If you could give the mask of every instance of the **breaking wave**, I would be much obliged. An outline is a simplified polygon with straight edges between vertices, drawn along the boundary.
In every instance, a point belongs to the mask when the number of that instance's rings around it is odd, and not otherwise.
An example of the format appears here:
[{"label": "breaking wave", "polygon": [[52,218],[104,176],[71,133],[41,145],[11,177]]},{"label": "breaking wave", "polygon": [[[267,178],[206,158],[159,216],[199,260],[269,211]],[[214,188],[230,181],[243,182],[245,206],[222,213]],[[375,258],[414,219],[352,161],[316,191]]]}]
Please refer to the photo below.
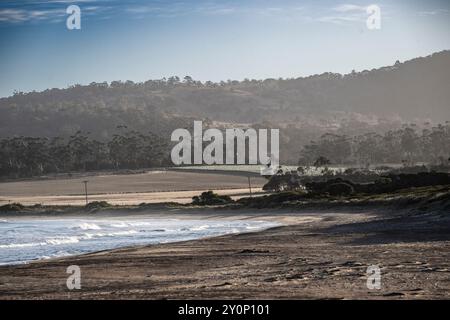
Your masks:
[{"label": "breaking wave", "polygon": [[78,227],[83,230],[99,230],[102,228],[96,224],[92,223],[80,223]]},{"label": "breaking wave", "polygon": [[9,264],[19,264],[38,259],[45,259],[111,249],[128,246],[153,244],[189,240],[206,237],[264,229],[275,225],[274,223],[261,221],[240,221],[210,220],[206,220],[140,218],[118,219],[70,219],[66,218],[30,219],[13,219],[0,220],[0,265]]}]

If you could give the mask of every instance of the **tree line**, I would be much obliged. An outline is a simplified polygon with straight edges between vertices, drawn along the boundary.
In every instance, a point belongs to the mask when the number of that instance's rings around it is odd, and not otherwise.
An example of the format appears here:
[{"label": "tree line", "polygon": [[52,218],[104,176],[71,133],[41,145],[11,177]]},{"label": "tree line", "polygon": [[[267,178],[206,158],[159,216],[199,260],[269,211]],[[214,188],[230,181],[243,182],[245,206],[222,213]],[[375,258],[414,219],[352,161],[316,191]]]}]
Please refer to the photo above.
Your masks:
[{"label": "tree line", "polygon": [[41,137],[20,137],[4,138],[0,140],[0,176],[10,178],[29,177],[52,173],[93,171],[98,170],[136,169],[163,166],[168,165],[168,146],[161,137],[152,133],[144,134],[133,130],[129,130],[125,127],[121,127],[120,133],[115,134],[108,141],[100,141],[93,138],[89,134],[80,131],[66,138],[60,137],[51,138]]},{"label": "tree line", "polygon": [[304,146],[301,152],[300,165],[314,165],[318,159],[327,160],[328,164],[342,165],[345,164],[356,164],[365,166],[379,164],[399,164],[412,165],[420,163],[443,164],[448,164],[450,156],[450,121],[430,128],[419,129],[414,125],[409,125],[397,130],[391,130],[383,134],[371,132],[360,135],[352,136],[342,135],[331,133],[326,133],[316,140],[312,141]]},{"label": "tree line", "polygon": [[[125,126],[119,126],[117,132],[108,139],[98,139],[87,132],[79,131],[67,137],[59,136],[54,138],[21,136],[0,139],[0,177],[13,178],[30,177],[53,173],[78,172],[104,170],[139,169],[172,165],[170,158],[170,144],[166,136],[155,134],[151,132],[145,134]],[[448,165],[450,154],[450,122],[432,127],[421,129],[414,125],[409,125],[397,130],[390,130],[383,134],[371,132],[354,136],[332,133],[327,133],[305,145],[301,150],[299,164],[308,166],[347,165],[366,166],[384,164],[398,164],[411,165],[423,163]],[[281,153],[285,142],[281,140]]]}]

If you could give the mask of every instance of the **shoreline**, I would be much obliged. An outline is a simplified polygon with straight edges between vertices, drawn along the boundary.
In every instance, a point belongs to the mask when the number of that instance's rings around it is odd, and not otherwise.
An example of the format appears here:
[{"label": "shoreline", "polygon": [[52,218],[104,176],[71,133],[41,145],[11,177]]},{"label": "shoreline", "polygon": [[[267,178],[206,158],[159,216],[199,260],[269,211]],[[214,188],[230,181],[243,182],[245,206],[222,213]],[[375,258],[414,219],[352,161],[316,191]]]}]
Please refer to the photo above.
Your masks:
[{"label": "shoreline", "polygon": [[162,204],[153,208],[137,211],[136,208],[116,208],[93,213],[77,211],[73,212],[60,212],[53,214],[49,212],[35,213],[30,212],[22,213],[8,213],[1,215],[0,223],[3,219],[8,222],[12,220],[17,221],[24,220],[28,221],[46,219],[53,220],[76,219],[85,220],[86,222],[97,221],[104,219],[112,219],[129,220],[147,218],[159,220],[169,219],[184,220],[193,220],[218,221],[222,220],[229,221],[259,221],[270,222],[278,224],[273,226],[253,231],[243,231],[210,236],[200,236],[199,238],[188,240],[178,240],[159,243],[151,243],[140,245],[133,245],[101,250],[78,254],[73,254],[56,257],[41,259],[36,259],[24,262],[7,264],[0,264],[0,268],[3,267],[33,264],[34,263],[44,263],[65,258],[75,258],[104,251],[149,246],[207,239],[229,235],[238,235],[256,232],[262,232],[269,229],[317,220],[322,218],[314,216],[314,213],[304,213],[300,216],[291,210],[278,210],[275,215],[272,209],[263,213],[248,209],[248,210],[243,209],[239,210],[222,208],[216,213],[211,213],[211,208],[191,207],[186,208],[180,207],[169,207]]},{"label": "shoreline", "polygon": [[[303,209],[289,208],[269,208],[265,209],[243,208],[236,208],[225,206],[203,206],[185,205],[177,203],[151,203],[144,206],[114,206],[86,211],[83,206],[45,206],[40,208],[28,207],[23,211],[1,213],[0,217],[6,219],[10,218],[17,219],[24,218],[28,219],[51,218],[85,218],[90,219],[113,218],[139,218],[146,217],[150,218],[189,219],[205,219],[248,220],[262,219],[269,221],[277,221],[281,223],[292,224],[301,219],[301,216],[305,214],[330,214],[335,213],[368,211],[361,208],[352,208],[338,207],[333,209],[327,208],[307,208]],[[371,211],[375,211],[375,208],[367,208]]]},{"label": "shoreline", "polygon": [[[50,258],[42,258],[19,262],[0,264],[0,266],[10,266],[25,265],[37,263],[45,263],[65,258],[77,258],[85,255],[94,254],[99,252],[126,248],[130,249],[142,246],[148,246],[212,238],[230,234],[240,234],[263,231],[275,227],[309,221],[313,217],[293,217],[292,214],[283,214],[280,216],[271,216],[269,217],[265,214],[246,212],[227,212],[220,214],[212,214],[208,209],[206,213],[200,208],[191,208],[190,212],[182,208],[170,208],[164,207],[160,208],[147,209],[143,212],[137,212],[132,209],[128,210],[118,209],[101,211],[94,214],[79,211],[56,214],[44,213],[35,214],[31,213],[24,213],[1,215],[0,222],[19,222],[23,220],[28,222],[33,221],[50,221],[79,220],[84,223],[97,223],[101,224],[107,222],[126,222],[145,221],[149,218],[153,222],[168,220],[177,220],[181,222],[186,219],[188,222],[197,221],[204,221],[204,223],[222,221],[227,222],[244,221],[267,222],[271,223],[271,226],[261,227],[252,227],[257,230],[250,230],[252,229],[231,232],[227,232],[224,228],[223,232],[215,235],[197,235],[194,239],[178,240],[165,240],[161,242],[130,245],[125,245],[114,248],[99,249],[82,253],[57,256]],[[173,210],[170,213],[166,210]],[[80,235],[73,235],[74,238]]]},{"label": "shoreline", "polygon": [[[217,298],[273,299],[345,299],[349,298],[386,299],[446,299],[450,298],[450,232],[448,220],[436,221],[436,215],[412,216],[409,210],[399,211],[384,208],[362,210],[339,208],[322,210],[276,209],[249,209],[175,208],[163,214],[161,208],[147,209],[138,212],[115,212],[115,216],[126,217],[141,216],[180,218],[229,219],[265,219],[282,222],[282,226],[257,231],[169,243],[121,248],[49,260],[37,261],[22,265],[0,267],[0,298],[5,299],[209,299]],[[379,264],[384,278],[382,289],[373,291],[366,289],[366,267],[373,264]],[[73,291],[67,289],[65,268],[71,264],[79,265],[82,271],[82,289]],[[106,210],[89,216],[95,218],[112,215]],[[424,228],[424,219],[428,225]]]}]

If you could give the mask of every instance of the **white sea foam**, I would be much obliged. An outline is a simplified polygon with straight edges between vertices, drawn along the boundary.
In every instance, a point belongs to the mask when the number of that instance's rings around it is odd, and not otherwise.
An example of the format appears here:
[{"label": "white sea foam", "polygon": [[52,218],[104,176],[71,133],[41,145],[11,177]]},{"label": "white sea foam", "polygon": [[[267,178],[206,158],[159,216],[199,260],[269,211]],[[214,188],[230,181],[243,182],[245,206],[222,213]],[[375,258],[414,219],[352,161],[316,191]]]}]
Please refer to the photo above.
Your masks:
[{"label": "white sea foam", "polygon": [[114,223],[110,224],[111,227],[120,228],[124,228],[129,226],[129,224],[122,222],[118,222],[120,223]]},{"label": "white sea foam", "polygon": [[258,229],[260,229],[256,226],[246,226],[245,228],[249,230]]},{"label": "white sea foam", "polygon": [[13,248],[18,248],[33,247],[47,244],[43,242],[39,242],[41,243],[18,243],[4,244],[0,244],[0,249]]},{"label": "white sea foam", "polygon": [[202,225],[194,227],[193,227],[188,230],[195,231],[200,231],[205,230],[210,227],[208,226],[210,225]]},{"label": "white sea foam", "polygon": [[188,240],[205,237],[262,229],[270,227],[275,223],[259,221],[240,221],[208,220],[206,224],[204,220],[139,218],[119,219],[54,219],[17,219],[13,218],[1,224],[0,233],[0,265],[9,264],[17,264],[39,259],[44,259],[110,249],[127,246],[163,243]]},{"label": "white sea foam", "polygon": [[102,228],[96,224],[92,223],[82,223],[78,225],[79,228],[83,230],[99,230]]},{"label": "white sea foam", "polygon": [[87,240],[97,238],[106,237],[125,236],[135,234],[139,232],[135,230],[128,230],[128,231],[105,233],[86,233],[81,236],[71,236],[63,237],[65,236],[51,238],[46,240],[43,242],[19,243],[0,244],[0,248],[20,248],[31,247],[52,245],[57,246],[55,245],[72,244],[77,243],[83,240]]},{"label": "white sea foam", "polygon": [[81,237],[79,238],[84,239],[90,239],[102,237],[108,237],[123,236],[132,235],[138,233],[138,231],[136,230],[126,230],[128,231],[124,231],[105,233],[86,233]]},{"label": "white sea foam", "polygon": [[45,244],[52,245],[70,244],[77,243],[80,241],[80,238],[76,236],[69,236],[67,237],[57,237],[49,239],[45,241]]}]

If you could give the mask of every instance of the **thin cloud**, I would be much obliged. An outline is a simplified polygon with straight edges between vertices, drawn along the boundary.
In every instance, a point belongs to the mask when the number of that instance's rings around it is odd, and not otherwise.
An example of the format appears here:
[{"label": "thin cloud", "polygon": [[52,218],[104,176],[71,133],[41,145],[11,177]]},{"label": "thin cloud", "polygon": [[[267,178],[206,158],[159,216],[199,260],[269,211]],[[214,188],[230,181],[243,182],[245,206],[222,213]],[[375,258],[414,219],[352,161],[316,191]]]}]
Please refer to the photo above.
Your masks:
[{"label": "thin cloud", "polygon": [[347,13],[348,12],[365,12],[367,8],[367,6],[363,6],[352,4],[341,4],[341,5],[334,7],[333,10],[337,12]]},{"label": "thin cloud", "polygon": [[246,5],[239,5],[215,1],[199,1],[195,3],[187,2],[142,1],[132,0],[125,2],[117,0],[76,0],[42,0],[38,1],[8,1],[8,8],[4,7],[0,12],[0,23],[25,23],[31,21],[58,21],[62,18],[69,3],[80,3],[82,14],[99,19],[115,17],[125,14],[131,19],[141,19],[151,17],[170,19],[191,16],[234,16],[257,17],[290,21],[316,22],[340,24],[346,24],[361,21],[366,18],[366,7],[349,3],[345,3],[335,7],[321,8],[316,12],[307,7],[301,7],[297,5],[256,6]]},{"label": "thin cloud", "polygon": [[330,23],[338,25],[345,25],[355,23],[359,23],[364,22],[367,18],[367,6],[356,5],[354,4],[347,3],[336,6],[332,8],[327,13],[315,18],[315,21],[325,23]]},{"label": "thin cloud", "polygon": [[[74,1],[66,0],[50,0],[46,1],[9,1],[2,4],[3,8],[0,8],[0,23],[8,23],[12,24],[32,22],[40,21],[51,22],[60,21],[67,14],[66,11],[68,4],[74,3]],[[85,14],[92,15],[102,11],[103,11],[109,7],[94,5],[95,3],[104,2],[107,0],[77,0],[76,3],[90,3],[92,5],[82,6],[82,10]]]},{"label": "thin cloud", "polygon": [[362,17],[358,16],[324,16],[316,19],[316,21],[320,22],[331,23],[335,24],[342,25],[349,23],[358,22],[363,22],[364,20]]},{"label": "thin cloud", "polygon": [[0,9],[0,22],[8,22],[13,23],[22,22],[27,20],[27,15],[25,10],[13,9]]},{"label": "thin cloud", "polygon": [[14,9],[0,9],[0,22],[13,23],[19,23],[33,21],[48,20],[63,16],[65,15],[65,10],[61,9],[45,10],[36,10]]},{"label": "thin cloud", "polygon": [[443,9],[435,9],[437,10],[423,11],[418,12],[418,15],[423,16],[434,16],[444,14],[448,14],[449,12],[449,10]]},{"label": "thin cloud", "polygon": [[135,14],[139,17],[146,14],[161,17],[171,18],[190,15],[226,15],[236,13],[237,9],[234,7],[223,6],[217,5],[200,5],[194,6],[190,5],[188,6],[183,3],[172,3],[165,6],[161,6],[147,5],[149,6],[139,5],[127,6],[124,10],[131,14]]},{"label": "thin cloud", "polygon": [[186,16],[192,16],[196,15],[201,16],[215,16],[238,15],[252,16],[273,17],[281,17],[286,18],[295,16],[299,17],[299,12],[304,9],[298,6],[274,7],[265,7],[235,6],[213,2],[194,4],[181,3],[174,3],[163,6],[141,5],[134,5],[128,6],[123,10],[133,15],[137,18],[142,18],[143,15],[151,15],[156,17],[171,18]]}]

